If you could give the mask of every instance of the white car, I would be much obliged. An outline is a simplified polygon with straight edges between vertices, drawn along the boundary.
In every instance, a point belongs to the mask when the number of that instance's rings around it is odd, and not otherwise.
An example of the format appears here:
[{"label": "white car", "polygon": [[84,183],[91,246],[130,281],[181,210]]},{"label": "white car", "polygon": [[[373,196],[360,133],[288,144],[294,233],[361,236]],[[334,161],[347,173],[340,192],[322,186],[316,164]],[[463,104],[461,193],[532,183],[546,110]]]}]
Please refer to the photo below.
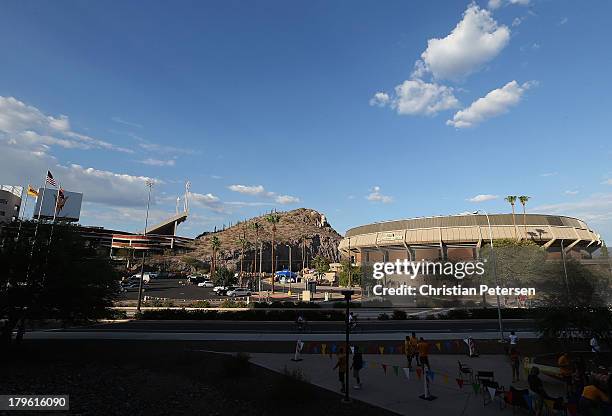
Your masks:
[{"label": "white car", "polygon": [[226,292],[227,296],[234,297],[238,297],[251,296],[251,292],[250,289],[246,288],[235,288]]},{"label": "white car", "polygon": [[198,287],[210,288],[214,288],[214,284],[210,281],[204,281],[197,284]]}]

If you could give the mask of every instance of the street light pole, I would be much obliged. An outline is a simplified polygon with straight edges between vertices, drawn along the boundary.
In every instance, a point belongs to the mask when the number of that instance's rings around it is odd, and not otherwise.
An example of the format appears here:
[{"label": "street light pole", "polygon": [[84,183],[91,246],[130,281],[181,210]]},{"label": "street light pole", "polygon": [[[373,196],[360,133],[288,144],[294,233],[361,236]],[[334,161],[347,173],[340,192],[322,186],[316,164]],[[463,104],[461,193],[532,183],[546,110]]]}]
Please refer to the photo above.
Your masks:
[{"label": "street light pole", "polygon": [[349,354],[350,350],[349,343],[350,325],[349,321],[350,307],[350,303],[351,297],[355,292],[352,290],[344,290],[340,292],[345,297],[346,303],[345,330],[345,362],[345,393],[344,397],[342,401],[345,403],[350,403],[349,390]]},{"label": "street light pole", "polygon": [[[485,214],[487,220],[492,257],[493,263],[492,267],[494,279],[497,286],[499,286],[499,282],[497,277],[496,268],[496,257],[494,251],[494,249],[490,219],[487,212],[483,210],[478,210],[474,212],[477,214],[481,212]],[[497,303],[498,321],[500,340],[501,343],[504,339],[504,334],[502,321],[500,296],[497,292],[496,299]]]},{"label": "street light pole", "polygon": [[[142,260],[140,277],[139,281],[138,300],[137,307],[137,311],[139,314],[141,310],[142,296],[142,291],[144,272],[146,249],[143,248],[143,253]],[[145,183],[148,188],[148,193],[147,206],[145,220],[145,226],[143,234],[143,239],[142,243],[145,244],[145,239],[147,232],[148,222],[148,218],[150,205],[151,191],[153,183],[150,179],[147,179]]]}]

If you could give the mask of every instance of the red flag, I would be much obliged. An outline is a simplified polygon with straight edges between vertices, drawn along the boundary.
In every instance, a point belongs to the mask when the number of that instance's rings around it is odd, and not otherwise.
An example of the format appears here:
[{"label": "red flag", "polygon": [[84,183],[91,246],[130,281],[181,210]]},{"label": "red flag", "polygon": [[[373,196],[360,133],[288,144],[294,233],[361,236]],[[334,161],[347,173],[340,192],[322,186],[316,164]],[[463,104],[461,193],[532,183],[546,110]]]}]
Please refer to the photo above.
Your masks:
[{"label": "red flag", "polygon": [[457,378],[456,381],[459,387],[462,388],[463,386],[464,381],[461,379]]}]

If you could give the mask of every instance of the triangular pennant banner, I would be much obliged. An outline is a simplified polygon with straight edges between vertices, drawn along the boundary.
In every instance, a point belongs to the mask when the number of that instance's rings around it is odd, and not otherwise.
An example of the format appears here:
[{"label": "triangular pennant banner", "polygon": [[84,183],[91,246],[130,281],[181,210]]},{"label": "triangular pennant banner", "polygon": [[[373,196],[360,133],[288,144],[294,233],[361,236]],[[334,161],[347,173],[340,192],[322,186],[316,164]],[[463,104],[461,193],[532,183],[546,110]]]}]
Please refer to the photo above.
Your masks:
[{"label": "triangular pennant banner", "polygon": [[354,354],[355,348],[354,346],[350,346],[351,355],[352,354]]},{"label": "triangular pennant banner", "polygon": [[384,346],[379,346],[379,350],[380,354],[384,354]]},{"label": "triangular pennant banner", "polygon": [[389,354],[393,354],[394,352],[394,348],[393,346],[389,346],[388,349]]},{"label": "triangular pennant banner", "polygon": [[427,370],[426,374],[429,379],[433,382],[434,380],[435,373],[433,371],[429,370]]},{"label": "triangular pennant banner", "polygon": [[464,381],[464,380],[457,378],[456,381],[460,389],[463,387]]},{"label": "triangular pennant banner", "polygon": [[337,349],[337,348],[336,344],[332,344],[331,347],[331,353],[336,353]]},{"label": "triangular pennant banner", "polygon": [[399,375],[399,367],[397,366],[393,366],[393,369],[396,377],[397,376]]},{"label": "triangular pennant banner", "polygon": [[407,379],[409,380],[410,378],[410,369],[408,368],[402,368],[406,378]]},{"label": "triangular pennant banner", "polygon": [[381,364],[383,370],[386,375],[387,372],[387,365],[385,364]]},{"label": "triangular pennant banner", "polygon": [[472,386],[475,393],[478,394],[480,390],[480,385],[477,383],[472,383]]},{"label": "triangular pennant banner", "polygon": [[487,387],[489,394],[491,398],[491,399],[495,398],[497,390],[495,388],[491,387]]},{"label": "triangular pennant banner", "polygon": [[416,372],[418,379],[421,379],[422,371],[422,369],[417,367]]},{"label": "triangular pennant banner", "polygon": [[327,345],[326,344],[322,344],[321,347],[321,352],[324,356],[326,352],[326,350]]},{"label": "triangular pennant banner", "polygon": [[314,346],[312,348],[312,352],[316,354],[320,353],[319,352],[319,351],[318,347]]},{"label": "triangular pennant banner", "polygon": [[451,349],[451,342],[449,341],[445,341],[444,346],[445,344],[445,349],[448,351],[452,350]]},{"label": "triangular pennant banner", "polygon": [[448,384],[449,379],[448,374],[444,374],[443,377],[445,385],[446,384]]},{"label": "triangular pennant banner", "polygon": [[438,342],[435,344],[439,352],[440,350],[441,352],[441,344],[442,343]]}]

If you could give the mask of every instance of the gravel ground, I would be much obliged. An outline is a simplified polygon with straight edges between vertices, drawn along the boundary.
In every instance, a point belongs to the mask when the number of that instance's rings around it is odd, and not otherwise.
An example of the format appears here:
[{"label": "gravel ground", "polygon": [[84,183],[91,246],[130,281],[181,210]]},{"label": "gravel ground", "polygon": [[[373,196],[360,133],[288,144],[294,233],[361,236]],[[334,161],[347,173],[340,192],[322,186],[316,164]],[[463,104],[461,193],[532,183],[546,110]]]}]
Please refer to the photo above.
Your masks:
[{"label": "gravel ground", "polygon": [[[349,405],[341,404],[339,395],[301,381],[297,378],[276,373],[230,356],[198,351],[202,347],[196,343],[180,342],[56,341],[28,341],[18,349],[3,352],[0,361],[0,394],[70,394],[70,411],[53,414],[94,415],[238,415],[242,416],[261,415],[305,415],[328,414],[336,416],[360,414],[369,415],[393,415],[393,413],[357,401]],[[41,411],[34,412],[18,411],[10,414],[46,414]]]}]

